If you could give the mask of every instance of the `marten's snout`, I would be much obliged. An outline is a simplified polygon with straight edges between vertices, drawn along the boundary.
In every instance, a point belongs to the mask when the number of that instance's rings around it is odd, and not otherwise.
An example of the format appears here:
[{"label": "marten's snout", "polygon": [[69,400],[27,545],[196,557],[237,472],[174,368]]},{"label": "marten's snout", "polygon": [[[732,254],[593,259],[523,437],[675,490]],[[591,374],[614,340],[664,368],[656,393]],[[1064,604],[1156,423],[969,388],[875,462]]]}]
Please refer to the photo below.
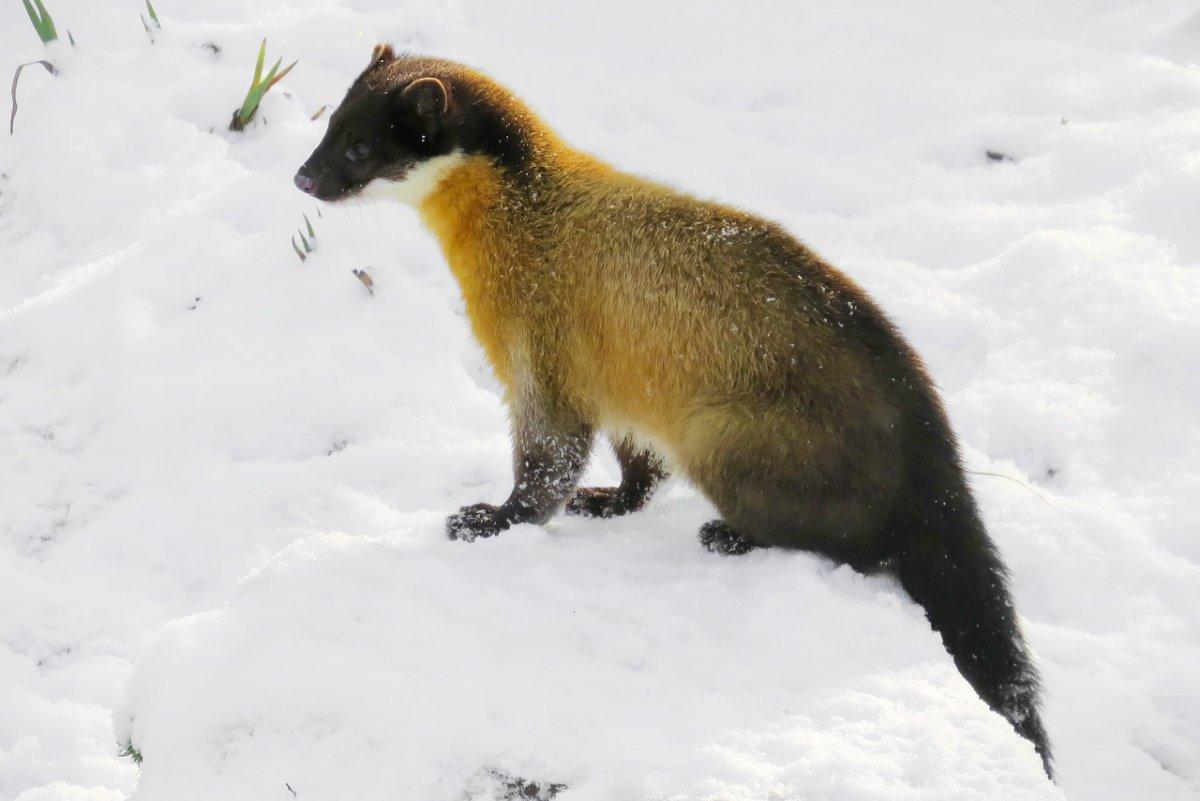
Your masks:
[{"label": "marten's snout", "polygon": [[315,154],[299,168],[292,181],[299,190],[320,200],[334,202],[343,198],[357,189],[362,182],[352,182],[335,173],[331,173],[321,159]]},{"label": "marten's snout", "polygon": [[309,195],[314,193],[316,184],[315,179],[307,172],[306,167],[302,166],[297,172],[294,178],[294,182],[297,188]]}]

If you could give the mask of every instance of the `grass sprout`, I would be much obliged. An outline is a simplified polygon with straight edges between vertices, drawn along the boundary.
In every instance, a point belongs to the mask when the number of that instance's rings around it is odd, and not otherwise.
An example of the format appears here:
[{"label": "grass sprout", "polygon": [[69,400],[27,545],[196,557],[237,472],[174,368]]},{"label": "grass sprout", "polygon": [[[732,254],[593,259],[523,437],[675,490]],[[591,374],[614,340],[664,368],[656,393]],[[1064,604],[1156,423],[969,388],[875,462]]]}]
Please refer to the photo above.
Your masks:
[{"label": "grass sprout", "polygon": [[271,88],[287,75],[298,61],[294,61],[281,71],[279,70],[283,58],[278,59],[264,77],[263,70],[266,54],[266,39],[261,44],[253,76],[250,87],[242,104],[234,113],[229,128],[234,131],[242,131],[253,118],[263,98]]},{"label": "grass sprout", "polygon": [[125,742],[118,752],[119,756],[130,759],[135,765],[139,765],[143,762],[143,757],[140,751],[133,746],[131,742]]},{"label": "grass sprout", "polygon": [[162,30],[162,25],[153,6],[149,0],[145,0],[145,4],[149,15],[149,22],[145,14],[140,14],[140,18],[143,26],[152,44],[155,43],[155,32]]},{"label": "grass sprout", "polygon": [[[316,235],[314,227],[306,214],[302,214],[304,221],[304,227],[297,230],[297,235],[292,237],[291,242],[294,251],[301,261],[306,261],[308,255],[315,251],[316,247]],[[297,236],[299,237],[299,245],[297,242]]]}]

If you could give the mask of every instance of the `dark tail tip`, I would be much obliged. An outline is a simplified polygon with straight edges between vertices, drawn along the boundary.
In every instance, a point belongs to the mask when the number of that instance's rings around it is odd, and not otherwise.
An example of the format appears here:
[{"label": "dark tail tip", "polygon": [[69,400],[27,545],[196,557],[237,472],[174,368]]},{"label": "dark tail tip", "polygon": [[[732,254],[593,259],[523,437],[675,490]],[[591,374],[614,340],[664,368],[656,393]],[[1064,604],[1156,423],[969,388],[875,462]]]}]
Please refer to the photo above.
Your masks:
[{"label": "dark tail tip", "polygon": [[896,574],[907,593],[924,608],[932,628],[939,632],[960,673],[989,707],[1007,719],[1017,732],[1034,745],[1049,778],[1054,779],[1051,748],[1039,711],[1041,689],[1038,674],[1021,632],[1007,585],[1007,573],[976,512],[972,498],[964,487],[962,491],[929,499],[929,514],[918,514],[900,524],[898,547],[893,559]]},{"label": "dark tail tip", "polygon": [[994,704],[978,687],[974,687],[990,707],[1008,720],[1019,735],[1031,742],[1040,758],[1047,777],[1054,782],[1053,757],[1048,737],[1039,711],[1041,690],[1039,678],[1032,667],[1030,658],[1022,640],[1018,645],[1025,660],[1025,665],[1019,670],[1023,675],[1013,682],[1002,687],[1001,700]]}]

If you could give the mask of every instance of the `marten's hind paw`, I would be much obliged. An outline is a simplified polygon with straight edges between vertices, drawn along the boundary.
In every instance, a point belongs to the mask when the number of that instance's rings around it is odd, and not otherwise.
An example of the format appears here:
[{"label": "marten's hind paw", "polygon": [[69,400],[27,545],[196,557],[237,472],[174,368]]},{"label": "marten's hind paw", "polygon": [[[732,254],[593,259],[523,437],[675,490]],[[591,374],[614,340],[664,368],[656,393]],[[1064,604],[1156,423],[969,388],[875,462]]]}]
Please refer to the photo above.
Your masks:
[{"label": "marten's hind paw", "polygon": [[509,523],[498,506],[483,503],[462,507],[458,512],[449,516],[446,521],[447,536],[452,540],[472,541],[479,537],[490,537],[509,527]]},{"label": "marten's hind paw", "polygon": [[715,520],[702,525],[699,534],[700,543],[709,551],[724,556],[735,556],[745,554],[760,547],[757,543],[741,535],[721,520]]},{"label": "marten's hind paw", "polygon": [[637,509],[638,505],[631,502],[626,493],[623,493],[619,487],[578,488],[575,493],[568,501],[565,507],[566,514],[602,518],[609,518],[626,514]]}]

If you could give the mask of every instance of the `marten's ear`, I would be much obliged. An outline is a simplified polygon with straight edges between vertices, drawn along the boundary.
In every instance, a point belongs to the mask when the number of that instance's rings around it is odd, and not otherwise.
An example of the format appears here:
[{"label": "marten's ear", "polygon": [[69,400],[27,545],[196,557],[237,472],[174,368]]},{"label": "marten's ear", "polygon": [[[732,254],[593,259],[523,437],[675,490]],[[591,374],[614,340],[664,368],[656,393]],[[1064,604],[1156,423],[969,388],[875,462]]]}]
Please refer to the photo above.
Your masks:
[{"label": "marten's ear", "polygon": [[391,45],[380,43],[375,46],[371,56],[371,59],[367,67],[368,71],[375,68],[382,63],[390,61],[395,58],[395,52]]},{"label": "marten's ear", "polygon": [[419,118],[433,120],[439,120],[448,110],[448,91],[445,85],[439,79],[432,77],[425,77],[417,80],[408,85],[401,94],[402,99]]},{"label": "marten's ear", "polygon": [[410,83],[399,95],[398,102],[402,113],[414,120],[423,132],[431,136],[439,130],[449,109],[449,93],[445,84],[439,79],[432,77],[424,77]]}]

